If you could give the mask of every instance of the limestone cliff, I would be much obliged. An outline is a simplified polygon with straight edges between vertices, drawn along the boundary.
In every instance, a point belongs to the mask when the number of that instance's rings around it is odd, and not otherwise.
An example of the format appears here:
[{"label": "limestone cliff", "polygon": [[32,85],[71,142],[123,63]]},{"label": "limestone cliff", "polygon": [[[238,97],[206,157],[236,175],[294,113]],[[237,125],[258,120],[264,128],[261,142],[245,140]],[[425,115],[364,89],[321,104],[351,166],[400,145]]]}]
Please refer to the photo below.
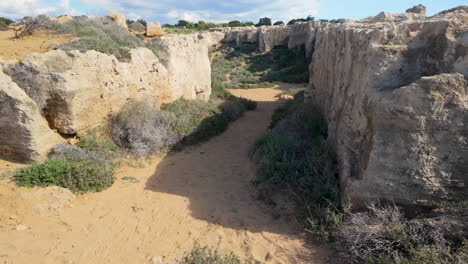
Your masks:
[{"label": "limestone cliff", "polygon": [[328,121],[330,138],[336,145],[340,162],[341,178],[346,198],[352,205],[358,206],[369,200],[384,199],[404,204],[431,204],[444,200],[459,199],[466,195],[468,180],[466,162],[468,158],[468,143],[467,132],[468,104],[466,79],[468,75],[468,27],[467,8],[463,7],[446,13],[427,18],[417,14],[403,14],[384,19],[367,19],[350,23],[324,24],[316,28],[312,62],[310,69],[310,84],[313,100],[320,106]]},{"label": "limestone cliff", "polygon": [[[2,114],[9,117],[0,118],[0,127],[9,129],[0,136],[0,158],[14,158],[21,161],[26,161],[42,159],[57,141],[49,138],[61,138],[53,130],[63,135],[84,136],[93,128],[105,125],[109,117],[131,99],[150,99],[156,104],[173,101],[179,97],[208,100],[211,93],[211,72],[208,54],[208,47],[220,42],[224,37],[224,33],[215,32],[199,34],[179,35],[169,35],[153,40],[152,46],[157,52],[157,56],[148,48],[139,48],[131,50],[131,61],[122,63],[113,56],[93,51],[84,52],[55,50],[44,53],[35,53],[28,56],[19,63],[10,65],[4,69],[13,79],[2,73],[3,78],[8,78],[8,82],[0,82],[0,92],[8,94],[2,97],[17,108],[6,108],[6,102],[2,107]],[[22,92],[21,99],[11,96],[11,86]],[[19,102],[30,107],[28,111],[23,111]],[[21,123],[25,117],[27,121],[27,126]],[[10,137],[14,134],[19,140]],[[21,111],[24,118],[19,118]],[[17,144],[14,149],[11,144]]]}]

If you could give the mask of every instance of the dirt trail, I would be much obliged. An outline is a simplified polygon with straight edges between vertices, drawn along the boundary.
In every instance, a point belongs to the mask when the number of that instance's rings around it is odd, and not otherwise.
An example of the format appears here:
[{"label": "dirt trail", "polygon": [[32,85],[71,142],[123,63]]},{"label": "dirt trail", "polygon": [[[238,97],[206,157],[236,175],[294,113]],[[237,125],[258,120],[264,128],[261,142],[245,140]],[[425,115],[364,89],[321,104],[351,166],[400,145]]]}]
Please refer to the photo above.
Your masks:
[{"label": "dirt trail", "polygon": [[[36,189],[18,188],[14,184],[0,181],[0,263],[151,263],[152,257],[160,257],[170,262],[192,248],[195,240],[201,244],[219,247],[221,251],[233,251],[243,257],[251,257],[266,263],[325,263],[330,254],[326,246],[313,246],[305,243],[302,231],[292,222],[285,219],[274,219],[270,209],[261,201],[256,200],[256,191],[251,182],[255,174],[255,166],[249,158],[249,151],[256,137],[262,134],[269,124],[272,112],[277,105],[275,96],[279,94],[280,89],[253,89],[249,90],[233,90],[235,94],[259,101],[258,109],[247,113],[239,120],[231,124],[226,132],[202,144],[187,148],[179,153],[162,158],[155,158],[143,168],[124,167],[119,170],[116,183],[109,189],[100,193],[93,193],[77,196],[71,205],[55,215],[42,216],[33,211],[31,202],[24,203],[21,196]],[[121,180],[126,176],[135,177],[139,182]],[[17,231],[15,227],[21,224],[27,226],[27,230]]]}]

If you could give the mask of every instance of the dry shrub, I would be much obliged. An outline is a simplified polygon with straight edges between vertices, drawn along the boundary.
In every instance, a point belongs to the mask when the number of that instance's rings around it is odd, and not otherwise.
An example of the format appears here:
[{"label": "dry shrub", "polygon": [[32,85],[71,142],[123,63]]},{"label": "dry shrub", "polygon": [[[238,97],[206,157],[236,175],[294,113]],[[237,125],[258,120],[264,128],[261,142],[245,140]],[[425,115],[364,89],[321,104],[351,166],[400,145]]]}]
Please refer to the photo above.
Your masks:
[{"label": "dry shrub", "polygon": [[137,157],[142,157],[166,148],[180,140],[180,135],[172,130],[171,125],[175,122],[176,118],[174,114],[158,110],[149,101],[135,101],[125,106],[117,115],[112,118],[110,131],[113,141],[119,146]]}]

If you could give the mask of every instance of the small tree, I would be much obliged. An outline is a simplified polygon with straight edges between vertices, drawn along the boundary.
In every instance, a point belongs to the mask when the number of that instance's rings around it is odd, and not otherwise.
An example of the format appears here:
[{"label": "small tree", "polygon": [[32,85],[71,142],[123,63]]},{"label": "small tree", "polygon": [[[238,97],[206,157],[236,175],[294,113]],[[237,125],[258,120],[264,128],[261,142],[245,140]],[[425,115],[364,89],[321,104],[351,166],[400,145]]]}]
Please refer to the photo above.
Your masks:
[{"label": "small tree", "polygon": [[188,27],[189,24],[192,24],[188,21],[184,20],[179,20],[177,24],[178,27]]},{"label": "small tree", "polygon": [[208,29],[207,23],[205,21],[201,21],[201,19],[198,23],[198,24],[197,28],[201,30],[205,30]]},{"label": "small tree", "polygon": [[254,22],[248,21],[247,21],[242,24],[245,26],[254,26],[255,25]]},{"label": "small tree", "polygon": [[258,23],[257,26],[271,26],[272,24],[271,19],[267,17],[263,17],[265,18],[260,18]]},{"label": "small tree", "polygon": [[240,21],[236,20],[232,21],[231,21],[228,23],[229,27],[241,27],[242,25],[242,23]]},{"label": "small tree", "polygon": [[282,21],[278,21],[273,24],[275,25],[282,25],[285,23]]},{"label": "small tree", "polygon": [[314,21],[315,19],[315,17],[309,15],[306,19],[306,21]]},{"label": "small tree", "polygon": [[146,21],[142,19],[138,19],[137,22],[138,22],[145,26],[146,27],[147,26],[147,22]]}]

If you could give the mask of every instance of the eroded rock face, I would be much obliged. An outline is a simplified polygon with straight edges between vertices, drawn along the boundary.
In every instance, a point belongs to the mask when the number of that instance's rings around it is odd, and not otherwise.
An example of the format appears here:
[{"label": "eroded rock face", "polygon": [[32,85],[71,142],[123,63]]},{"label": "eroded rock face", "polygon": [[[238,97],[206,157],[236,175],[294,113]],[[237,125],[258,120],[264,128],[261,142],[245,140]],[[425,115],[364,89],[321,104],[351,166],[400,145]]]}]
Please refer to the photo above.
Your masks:
[{"label": "eroded rock face", "polygon": [[259,47],[260,51],[265,52],[271,51],[274,47],[279,46],[287,46],[288,44],[290,27],[287,25],[278,25],[276,26],[263,26],[259,28]]},{"label": "eroded rock face", "polygon": [[151,43],[155,46],[162,63],[168,70],[169,82],[174,98],[183,97],[190,99],[199,99],[208,100],[211,93],[211,68],[208,53],[208,48],[213,40],[206,35],[202,34],[197,34],[177,35],[167,35],[160,38],[153,39]]},{"label": "eroded rock face", "polygon": [[466,40],[468,35],[466,8],[460,8],[429,18],[380,20],[373,23],[363,20],[349,23],[320,25],[316,31],[314,49],[310,71],[310,82],[312,98],[322,109],[328,121],[330,140],[335,143],[340,161],[340,169],[345,198],[352,206],[357,207],[370,200],[383,199],[407,205],[423,204],[428,205],[445,200],[462,198],[466,193],[467,176],[466,172],[467,148],[467,111],[468,107],[466,79],[468,75],[468,44]]},{"label": "eroded rock face", "polygon": [[42,117],[38,108],[34,101],[4,73],[0,70],[0,158],[15,161],[24,161],[41,160],[47,158],[48,151],[63,140],[49,128],[46,120]]}]

